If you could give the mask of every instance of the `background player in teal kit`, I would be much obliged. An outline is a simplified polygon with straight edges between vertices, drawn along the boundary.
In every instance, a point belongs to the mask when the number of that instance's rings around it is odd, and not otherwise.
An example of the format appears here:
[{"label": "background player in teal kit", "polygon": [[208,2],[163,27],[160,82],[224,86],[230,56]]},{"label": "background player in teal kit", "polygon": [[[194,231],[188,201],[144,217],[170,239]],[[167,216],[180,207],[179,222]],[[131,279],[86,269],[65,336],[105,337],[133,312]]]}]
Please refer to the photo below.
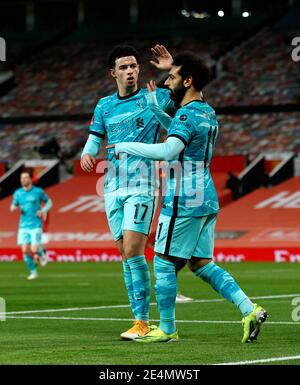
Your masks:
[{"label": "background player in teal kit", "polygon": [[[129,340],[145,335],[149,330],[150,276],[144,253],[156,206],[156,197],[154,191],[159,188],[156,183],[156,178],[148,178],[151,167],[152,161],[148,160],[146,169],[141,170],[140,166],[146,163],[139,157],[130,155],[122,163],[114,158],[114,150],[109,150],[107,158],[107,165],[108,169],[105,180],[105,207],[110,228],[117,246],[123,258],[124,277],[131,307],[135,320],[133,327],[121,334],[121,338]],[[138,87],[139,68],[137,51],[131,46],[120,46],[111,52],[108,62],[108,68],[118,87],[118,92],[99,100],[96,106],[90,127],[88,140],[83,150],[81,158],[81,168],[88,172],[92,170],[103,139],[107,137],[108,143],[117,143],[123,141],[150,143],[156,143],[159,138],[161,125],[153,113],[148,107],[147,100],[148,90]],[[168,69],[173,58],[163,46],[158,45],[151,49],[157,60],[151,62],[159,69]],[[170,97],[170,92],[165,89],[157,89],[157,95],[161,108],[170,113],[174,112],[174,104]],[[144,180],[139,178],[140,183],[135,186],[134,182],[144,170]]]},{"label": "background player in teal kit", "polygon": [[[18,245],[22,246],[23,257],[24,261],[30,272],[28,278],[29,280],[36,279],[38,275],[35,261],[40,260],[41,265],[44,266],[47,262],[41,248],[42,226],[42,219],[47,213],[52,206],[52,202],[45,193],[43,189],[33,185],[32,180],[32,175],[30,171],[25,171],[21,173],[20,181],[22,187],[16,190],[14,194],[11,209],[12,212],[16,211],[20,209],[21,213],[19,225],[18,238]],[[40,206],[44,203],[43,207]]]},{"label": "background player in teal kit", "polygon": [[[213,149],[218,133],[218,125],[214,110],[203,100],[200,92],[209,79],[209,71],[206,65],[196,56],[188,53],[176,56],[168,77],[165,83],[171,91],[173,99],[181,105],[168,127],[168,137],[165,143],[152,145],[132,143],[122,143],[115,145],[116,156],[122,158],[122,152],[158,160],[175,160],[170,162],[170,166],[178,165],[174,172],[175,177],[168,180],[169,184],[165,195],[156,233],[154,271],[156,280],[155,287],[155,292],[160,314],[160,327],[135,340],[144,343],[177,341],[179,337],[175,324],[176,273],[174,263],[177,257],[188,259],[189,267],[195,275],[211,285],[216,291],[229,301],[235,304],[243,315],[244,333],[242,342],[251,341],[257,337],[261,323],[265,321],[267,314],[263,308],[253,303],[241,289],[231,275],[222,269],[213,262],[214,238],[214,231],[219,208],[217,194],[209,169]],[[154,84],[150,82],[149,89],[154,90]]]}]

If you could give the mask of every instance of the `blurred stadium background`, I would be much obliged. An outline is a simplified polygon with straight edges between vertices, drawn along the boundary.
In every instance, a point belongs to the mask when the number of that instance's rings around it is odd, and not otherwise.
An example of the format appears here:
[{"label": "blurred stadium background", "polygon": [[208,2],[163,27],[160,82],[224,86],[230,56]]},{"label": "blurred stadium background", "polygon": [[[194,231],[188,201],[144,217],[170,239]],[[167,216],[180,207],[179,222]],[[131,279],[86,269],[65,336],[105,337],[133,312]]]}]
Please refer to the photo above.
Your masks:
[{"label": "blurred stadium background", "polygon": [[[96,187],[99,174],[84,174],[79,167],[80,154],[87,137],[88,127],[97,99],[115,91],[115,85],[106,70],[106,55],[114,45],[125,42],[136,46],[142,54],[141,87],[148,79],[163,80],[162,75],[149,64],[151,47],[157,43],[165,44],[172,53],[188,49],[202,54],[213,70],[213,78],[204,90],[204,98],[216,109],[220,126],[220,134],[211,168],[222,208],[217,225],[215,259],[219,262],[288,262],[293,264],[288,273],[297,272],[300,258],[300,52],[294,61],[291,52],[297,48],[291,44],[294,37],[300,36],[300,0],[265,1],[255,0],[184,0],[160,1],[124,0],[120,2],[107,2],[92,0],[1,0],[0,5],[0,37],[5,40],[6,56],[0,63],[0,259],[0,270],[15,274],[15,282],[21,279],[21,268],[18,263],[15,272],[5,262],[22,261],[21,253],[16,244],[18,217],[8,211],[12,193],[19,185],[20,172],[25,167],[33,167],[35,184],[45,187],[54,204],[49,216],[46,243],[49,260],[64,262],[104,262],[121,260],[108,229],[102,197],[97,196]],[[16,301],[14,310],[33,308],[22,301]],[[147,258],[152,259],[153,233],[147,251]],[[295,280],[288,293],[300,292]],[[46,303],[39,302],[39,307],[49,308]],[[272,293],[279,294],[275,282]],[[98,160],[106,158],[103,149]],[[189,294],[197,297],[191,288]],[[127,302],[124,294],[121,303]]]},{"label": "blurred stadium background", "polygon": [[[16,246],[17,216],[7,213],[12,192],[17,188],[20,171],[23,166],[34,167],[36,184],[46,188],[55,202],[47,230],[49,257],[54,260],[96,260],[119,259],[107,226],[102,197],[98,198],[95,189],[98,174],[90,176],[81,172],[78,162],[81,150],[87,137],[88,124],[97,100],[115,90],[115,85],[106,69],[106,55],[113,45],[126,41],[138,47],[142,54],[141,86],[149,79],[162,80],[158,71],[149,64],[149,48],[157,42],[164,43],[174,53],[186,48],[201,53],[213,69],[214,78],[204,91],[206,100],[216,108],[220,124],[220,133],[212,169],[222,207],[217,230],[216,257],[220,260],[239,260],[300,261],[299,193],[300,111],[300,79],[299,62],[292,60],[292,39],[300,34],[300,7],[297,1],[278,1],[275,5],[270,1],[219,1],[124,1],[118,5],[96,1],[1,1],[0,23],[1,35],[6,41],[6,61],[0,62],[0,132],[1,144],[0,167],[0,260],[13,260],[22,258]],[[101,150],[100,159],[105,157],[105,150]]]}]

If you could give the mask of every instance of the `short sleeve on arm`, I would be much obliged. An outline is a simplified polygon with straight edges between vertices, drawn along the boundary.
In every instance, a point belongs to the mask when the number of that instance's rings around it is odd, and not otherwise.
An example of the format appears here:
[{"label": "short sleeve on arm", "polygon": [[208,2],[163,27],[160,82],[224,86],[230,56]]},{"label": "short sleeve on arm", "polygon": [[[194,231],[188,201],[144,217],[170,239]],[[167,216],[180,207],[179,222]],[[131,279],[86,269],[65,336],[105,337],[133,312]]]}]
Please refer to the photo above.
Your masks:
[{"label": "short sleeve on arm", "polygon": [[43,189],[41,189],[40,192],[40,197],[41,201],[46,202],[50,199],[49,198]]},{"label": "short sleeve on arm", "polygon": [[99,138],[104,139],[106,132],[105,126],[102,114],[102,110],[101,101],[99,101],[95,108],[93,116],[91,122],[90,121],[89,134],[90,134],[94,135]]}]

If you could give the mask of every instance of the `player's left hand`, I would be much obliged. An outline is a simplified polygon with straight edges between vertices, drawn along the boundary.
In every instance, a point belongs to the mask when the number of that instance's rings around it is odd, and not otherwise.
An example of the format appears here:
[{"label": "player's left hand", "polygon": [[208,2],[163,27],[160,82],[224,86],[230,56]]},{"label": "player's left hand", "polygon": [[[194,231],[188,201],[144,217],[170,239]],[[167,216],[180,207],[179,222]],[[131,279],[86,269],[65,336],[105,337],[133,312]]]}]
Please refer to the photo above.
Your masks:
[{"label": "player's left hand", "polygon": [[[115,149],[115,144],[110,144],[112,145],[108,145],[107,144],[106,149],[110,149],[111,148]],[[114,155],[116,159],[119,159],[119,154],[116,154],[116,152],[114,152]]]},{"label": "player's left hand", "polygon": [[36,216],[40,218],[44,217],[43,216],[43,214],[42,210],[38,210],[36,213]]},{"label": "player's left hand", "polygon": [[150,92],[155,92],[156,90],[156,82],[154,80],[150,80],[147,84],[147,88],[150,94]]},{"label": "player's left hand", "polygon": [[10,211],[13,212],[17,211],[18,209],[18,207],[14,205],[11,205],[10,207]]},{"label": "player's left hand", "polygon": [[168,51],[164,45],[162,45],[156,44],[155,47],[151,48],[151,52],[152,52],[156,60],[157,61],[152,60],[149,62],[153,65],[158,69],[163,70],[170,70],[172,66],[173,62],[173,58],[169,51]]}]

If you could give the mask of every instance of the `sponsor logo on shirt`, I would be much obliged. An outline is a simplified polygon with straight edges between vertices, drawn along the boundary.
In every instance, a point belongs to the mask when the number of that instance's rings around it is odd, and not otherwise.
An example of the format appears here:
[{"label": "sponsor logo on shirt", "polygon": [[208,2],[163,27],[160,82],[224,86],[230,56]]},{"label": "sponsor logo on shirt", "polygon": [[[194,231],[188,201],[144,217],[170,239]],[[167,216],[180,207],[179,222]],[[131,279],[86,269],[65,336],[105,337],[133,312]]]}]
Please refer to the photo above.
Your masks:
[{"label": "sponsor logo on shirt", "polygon": [[136,122],[137,128],[144,128],[144,122],[143,118],[137,118]]}]

